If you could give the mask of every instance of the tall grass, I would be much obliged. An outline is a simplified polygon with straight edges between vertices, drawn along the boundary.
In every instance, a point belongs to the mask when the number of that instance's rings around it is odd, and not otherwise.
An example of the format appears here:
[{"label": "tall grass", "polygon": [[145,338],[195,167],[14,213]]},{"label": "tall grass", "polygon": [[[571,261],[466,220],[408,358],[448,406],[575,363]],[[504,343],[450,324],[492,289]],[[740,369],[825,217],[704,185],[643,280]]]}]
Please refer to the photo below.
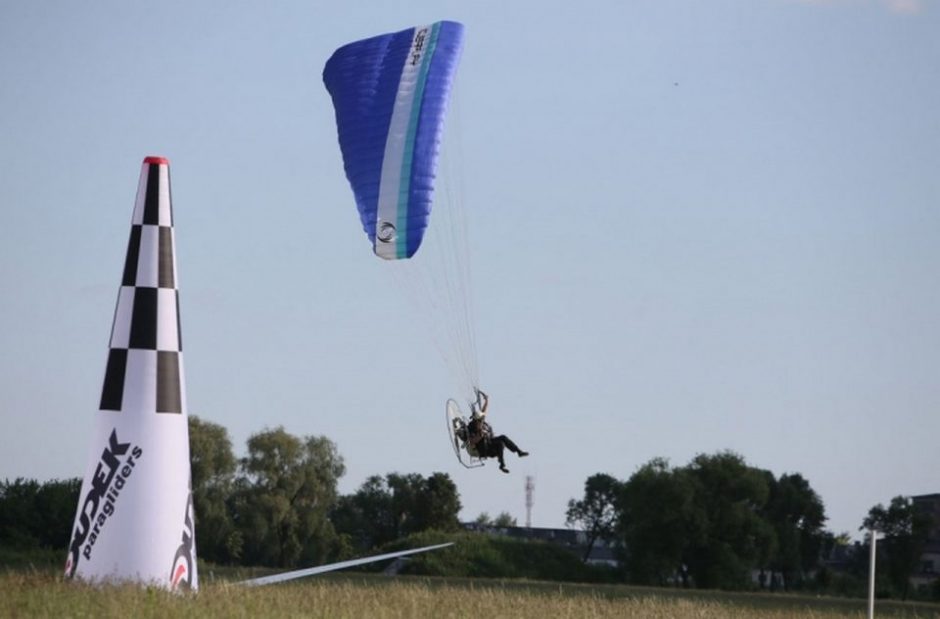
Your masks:
[{"label": "tall grass", "polygon": [[[471,617],[526,619],[580,618],[597,619],[632,617],[658,619],[755,619],[865,617],[864,603],[860,601],[719,593],[688,595],[683,592],[607,585],[581,585],[468,579],[396,578],[359,574],[333,575],[267,587],[248,588],[219,580],[205,579],[197,595],[176,595],[157,589],[126,585],[98,587],[66,582],[44,571],[8,571],[0,575],[0,617],[321,617],[328,618],[365,617],[377,619]],[[940,618],[940,605],[886,603],[879,606],[878,617]]]}]

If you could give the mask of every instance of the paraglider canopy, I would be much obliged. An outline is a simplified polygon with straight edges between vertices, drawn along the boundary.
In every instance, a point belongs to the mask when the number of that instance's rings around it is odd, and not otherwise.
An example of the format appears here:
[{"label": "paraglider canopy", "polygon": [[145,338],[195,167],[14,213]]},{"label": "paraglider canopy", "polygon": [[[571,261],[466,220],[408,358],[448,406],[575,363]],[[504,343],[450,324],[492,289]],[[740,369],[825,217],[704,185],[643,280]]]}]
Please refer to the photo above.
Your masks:
[{"label": "paraglider canopy", "polygon": [[334,103],[339,141],[343,156],[345,172],[353,191],[362,224],[376,254],[385,259],[411,258],[420,246],[431,210],[438,155],[446,108],[463,41],[463,26],[456,22],[443,21],[382,35],[350,43],[337,49],[325,65],[322,77]]}]

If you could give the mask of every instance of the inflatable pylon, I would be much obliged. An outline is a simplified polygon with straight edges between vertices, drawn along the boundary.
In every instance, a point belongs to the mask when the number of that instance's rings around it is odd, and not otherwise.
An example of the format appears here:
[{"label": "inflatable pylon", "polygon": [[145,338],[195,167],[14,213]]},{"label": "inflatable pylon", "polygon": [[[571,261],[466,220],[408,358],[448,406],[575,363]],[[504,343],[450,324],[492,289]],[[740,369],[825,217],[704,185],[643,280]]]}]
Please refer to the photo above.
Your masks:
[{"label": "inflatable pylon", "polygon": [[92,447],[81,491],[65,568],[66,577],[96,582],[130,581],[177,590],[195,590],[198,586],[190,470],[188,427],[168,160],[149,156],[143,161],[121,284],[114,317],[99,409],[95,418]]}]

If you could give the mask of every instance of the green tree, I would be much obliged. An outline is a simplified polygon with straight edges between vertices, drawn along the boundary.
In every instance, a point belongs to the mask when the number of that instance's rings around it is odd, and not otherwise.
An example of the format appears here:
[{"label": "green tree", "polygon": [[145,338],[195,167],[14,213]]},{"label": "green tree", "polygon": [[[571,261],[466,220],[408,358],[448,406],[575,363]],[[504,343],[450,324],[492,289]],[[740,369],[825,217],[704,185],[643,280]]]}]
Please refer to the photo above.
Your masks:
[{"label": "green tree", "polygon": [[910,592],[910,576],[916,569],[928,537],[931,521],[930,516],[915,506],[909,497],[895,496],[887,508],[880,504],[871,508],[860,529],[874,529],[885,536],[879,546],[878,559],[882,562],[889,580],[894,590],[905,600]]},{"label": "green tree", "polygon": [[78,504],[81,487],[81,479],[77,477],[63,480],[54,479],[43,483],[40,487],[35,499],[35,517],[31,523],[42,548],[63,549],[67,548],[71,538],[73,524]]},{"label": "green tree", "polygon": [[684,470],[671,468],[667,460],[657,457],[636,471],[622,487],[617,504],[619,508],[617,527],[626,548],[626,567],[631,581],[643,584],[663,585],[677,573],[687,585],[687,572],[684,566],[688,549],[701,538],[703,525],[695,508],[695,486]]},{"label": "green tree", "polygon": [[[826,519],[824,506],[819,496],[811,487],[808,481],[799,474],[782,474],[779,479],[774,479],[772,474],[765,471],[770,495],[763,511],[765,517],[774,531],[776,541],[770,563],[772,572],[780,573],[785,590],[803,580],[808,572],[818,567],[825,539],[824,523]],[[772,578],[771,583],[777,582]]]},{"label": "green tree", "polygon": [[482,512],[475,518],[474,522],[479,525],[491,527],[513,527],[517,526],[517,520],[507,512],[503,511],[498,514],[495,518],[490,516],[488,512]]},{"label": "green tree", "polygon": [[0,483],[0,541],[6,546],[26,549],[35,548],[63,549],[67,548],[78,503],[82,479],[52,480],[41,484],[35,480],[19,478],[12,482],[8,480]]},{"label": "green tree", "polygon": [[11,483],[8,479],[0,485],[0,540],[4,540],[4,545],[21,548],[33,548],[39,546],[39,541],[31,525],[36,516],[35,497],[39,490],[39,483],[35,480],[22,478],[18,478]]},{"label": "green tree", "polygon": [[394,526],[391,532],[393,540],[424,529],[423,507],[424,476],[416,473],[408,474],[391,473],[386,476],[386,483],[391,496],[392,519]]},{"label": "green tree", "polygon": [[517,527],[517,520],[506,511],[501,512],[493,519],[492,526],[499,527]]},{"label": "green tree", "polygon": [[331,519],[338,532],[350,540],[353,546],[361,552],[395,539],[396,524],[393,513],[392,498],[383,478],[377,474],[368,478],[354,494],[340,497],[331,515]]},{"label": "green tree", "polygon": [[617,518],[616,502],[621,491],[621,483],[612,476],[605,474],[596,474],[586,479],[583,499],[577,501],[573,499],[569,500],[566,515],[566,525],[571,526],[579,526],[587,533],[587,545],[582,560],[586,562],[594,546],[598,539],[607,540],[613,540]]},{"label": "green tree", "polygon": [[713,588],[749,588],[752,570],[759,568],[764,582],[767,570],[782,574],[787,585],[805,578],[805,574],[818,566],[826,536],[822,526],[826,519],[822,501],[800,474],[784,474],[777,480],[771,472],[749,466],[740,455],[725,450],[712,455],[700,454],[684,467],[672,468],[665,459],[655,458],[640,468],[623,485],[617,501],[617,532],[625,547],[624,563],[631,581],[647,584],[663,584],[678,576],[686,585],[693,581],[695,586]]},{"label": "green tree", "polygon": [[461,507],[459,495],[456,485],[447,473],[435,472],[425,480],[424,484],[423,504],[421,508],[422,516],[422,525],[424,529],[433,529],[441,531],[454,531],[460,529],[459,514]]},{"label": "green tree", "polygon": [[768,482],[762,471],[748,466],[740,455],[727,451],[712,455],[699,455],[685,468],[685,473],[693,483],[696,511],[700,510],[701,534],[694,538],[686,554],[686,561],[698,587],[710,588],[746,588],[749,584],[750,570],[759,564],[761,558],[769,555],[774,543],[774,531],[761,514],[769,496]]},{"label": "green tree", "polygon": [[243,543],[242,534],[235,526],[229,501],[234,489],[234,482],[237,464],[226,428],[195,416],[189,416],[189,429],[191,468],[191,481],[196,525],[198,532],[197,540],[199,553],[202,558],[219,563],[231,563],[240,559]]},{"label": "green tree", "polygon": [[456,486],[447,474],[435,473],[426,479],[419,474],[408,474],[390,473],[383,478],[379,476],[370,476],[354,495],[342,498],[338,503],[332,518],[339,532],[349,537],[362,550],[381,545],[405,536],[430,529],[449,531],[459,528],[458,514],[461,506]]},{"label": "green tree", "polygon": [[240,463],[240,473],[236,481],[233,507],[237,515],[237,525],[244,539],[244,558],[254,564],[289,567],[323,561],[338,550],[339,542],[328,516],[337,499],[337,480],[345,471],[343,461],[334,444],[325,437],[308,436],[301,439],[286,432],[282,426],[252,435],[247,442],[248,454]]}]

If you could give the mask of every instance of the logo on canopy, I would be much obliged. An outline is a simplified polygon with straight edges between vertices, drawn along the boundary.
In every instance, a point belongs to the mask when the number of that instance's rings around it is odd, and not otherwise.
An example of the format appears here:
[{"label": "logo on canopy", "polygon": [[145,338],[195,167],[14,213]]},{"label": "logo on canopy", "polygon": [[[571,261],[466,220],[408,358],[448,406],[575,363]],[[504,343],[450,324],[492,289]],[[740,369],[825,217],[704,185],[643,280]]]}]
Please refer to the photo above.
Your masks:
[{"label": "logo on canopy", "polygon": [[386,222],[381,222],[378,229],[377,238],[380,242],[387,243],[394,241],[397,235],[396,227],[392,223]]}]

